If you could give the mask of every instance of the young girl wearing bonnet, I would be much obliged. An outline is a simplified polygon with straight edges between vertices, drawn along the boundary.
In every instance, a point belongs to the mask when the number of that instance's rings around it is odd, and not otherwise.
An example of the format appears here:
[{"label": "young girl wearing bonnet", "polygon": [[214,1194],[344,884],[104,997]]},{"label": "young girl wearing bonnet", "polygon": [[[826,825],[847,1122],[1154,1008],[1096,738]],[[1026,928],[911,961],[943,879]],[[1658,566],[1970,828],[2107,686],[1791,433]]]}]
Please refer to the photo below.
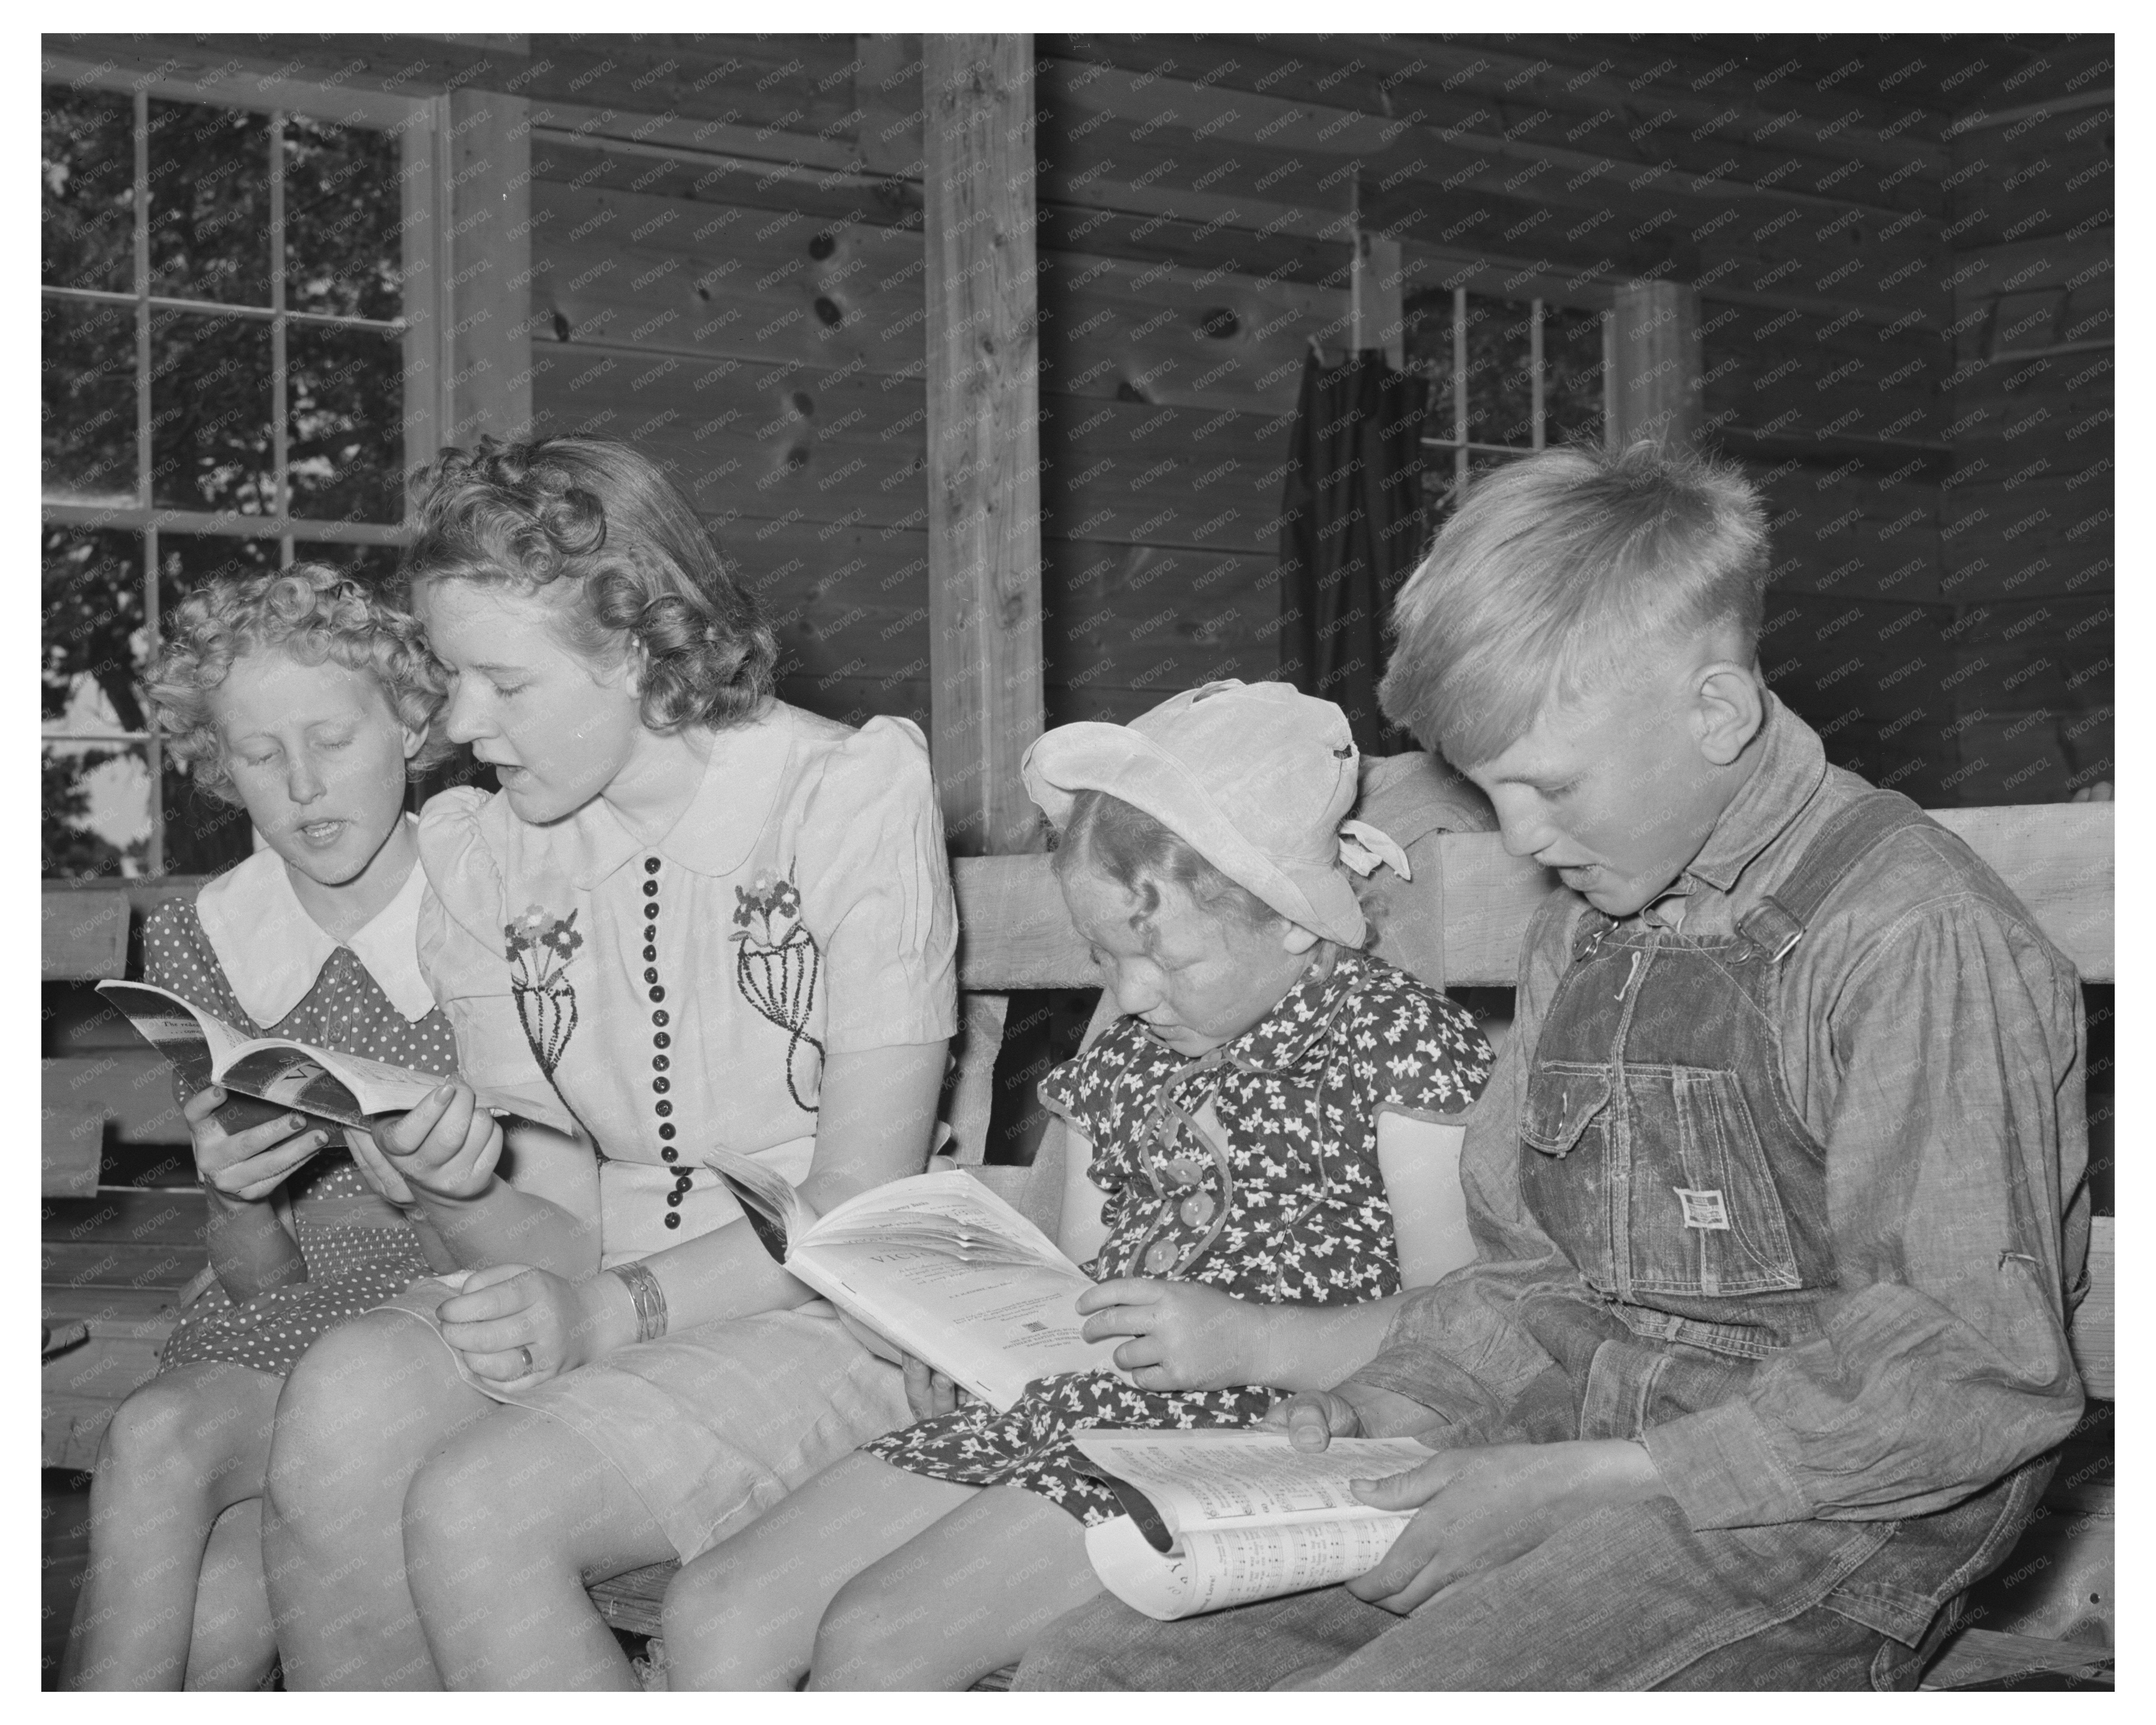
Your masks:
[{"label": "young girl wearing bonnet", "polygon": [[1381,1337],[1407,1260],[1428,1281],[1460,1259],[1457,1181],[1443,1122],[1462,1113],[1486,1080],[1491,1054],[1470,1016],[1441,994],[1363,952],[1367,928],[1347,870],[1404,860],[1381,834],[1343,819],[1356,797],[1358,753],[1339,709],[1281,685],[1222,681],[1178,695],[1126,726],[1082,722],[1050,731],[1025,757],[1024,783],[1058,830],[1057,880],[1119,1015],[1091,1046],[1045,1080],[1040,1094],[1067,1132],[1061,1245],[1100,1285],[1079,1300],[1089,1338],[1118,1337],[1116,1369],[1038,1379],[1010,1411],[953,1404],[948,1384],[913,1374],[917,1423],[869,1443],[683,1571],[667,1596],[665,1635],[675,1687],[853,1687],[959,1688],[1019,1656],[1039,1627],[1099,1592],[1083,1532],[1122,1511],[1108,1488],[1077,1470],[1067,1434],[1081,1425],[1187,1429],[1257,1425],[1278,1390],[1325,1388]]}]

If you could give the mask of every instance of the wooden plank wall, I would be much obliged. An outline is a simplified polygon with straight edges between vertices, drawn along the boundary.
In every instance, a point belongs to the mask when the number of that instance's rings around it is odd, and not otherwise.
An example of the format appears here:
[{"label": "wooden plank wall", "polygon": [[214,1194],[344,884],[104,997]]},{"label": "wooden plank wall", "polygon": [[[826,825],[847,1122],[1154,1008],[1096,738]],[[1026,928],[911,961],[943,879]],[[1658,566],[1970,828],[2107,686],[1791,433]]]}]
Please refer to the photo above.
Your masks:
[{"label": "wooden plank wall", "polygon": [[[1934,803],[2050,796],[2109,752],[2102,679],[2082,681],[2109,587],[2107,429],[2105,355],[1984,361],[1996,295],[2018,327],[2033,293],[2065,295],[2042,328],[2080,329],[2109,309],[2108,130],[2087,109],[1948,136],[1948,116],[2097,88],[2102,38],[2004,75],[1974,44],[1887,39],[1848,54],[1810,38],[1096,36],[1035,39],[1045,716],[1121,718],[1210,675],[1269,676],[1278,667],[1277,517],[1299,367],[1312,338],[1337,357],[1349,336],[1353,221],[1399,241],[1403,291],[1442,285],[1594,305],[1635,278],[1697,284],[1707,439],[1748,462],[1769,495],[1777,548],[1766,663],[1840,759]],[[673,465],[781,627],[788,698],[840,717],[927,711],[928,655],[920,43],[910,36],[330,37],[290,34],[127,39],[177,67],[257,62],[289,75],[513,94],[530,105],[533,409],[541,425],[629,436]],[[1976,69],[1966,82],[1917,63],[1956,56]]]},{"label": "wooden plank wall", "polygon": [[[2108,60],[2088,48],[2011,93],[1970,86],[1969,111],[1989,110],[2001,94],[2038,108],[1946,138],[1937,189],[1944,243],[1915,281],[1937,297],[1939,323],[1879,327],[1869,321],[1708,303],[1703,360],[1712,417],[1753,431],[1774,514],[1776,560],[1763,659],[1782,695],[1826,736],[1831,757],[1933,806],[2063,801],[2076,787],[2112,777],[2110,363],[2112,250],[2109,105],[2073,93],[2109,84]],[[1910,266],[1866,251],[1854,281],[1885,280]],[[2035,99],[2049,85],[2057,113]]]},{"label": "wooden plank wall", "polygon": [[[1904,706],[1867,675],[1866,706],[1850,711],[1845,612],[1861,603],[1865,638],[1941,596],[1940,486],[1949,469],[1938,402],[1952,305],[1943,265],[1951,153],[1933,125],[1896,128],[1894,104],[1847,100],[1794,78],[1759,91],[1755,65],[1649,62],[1603,39],[1381,44],[1371,39],[1041,37],[1037,61],[1044,623],[1047,719],[1128,716],[1176,688],[1218,675],[1270,675],[1279,661],[1275,559],[1286,443],[1302,357],[1313,337],[1337,357],[1348,337],[1353,214],[1402,240],[1404,285],[1592,300],[1631,275],[1675,275],[1702,283],[1705,418],[1767,481],[1777,523],[1776,615],[1793,614],[1773,648],[1802,705],[1852,741],[1891,724]],[[766,88],[753,117],[831,151],[793,175],[619,152],[622,136],[691,148],[685,109],[608,121],[613,142],[534,133],[535,402],[543,424],[605,425],[675,459],[783,629],[790,697],[841,716],[926,710],[927,640],[923,495],[917,48],[906,38],[743,56]],[[684,69],[650,87],[676,97],[694,62],[676,46]]]},{"label": "wooden plank wall", "polygon": [[1953,245],[1952,367],[1944,393],[1956,454],[1955,479],[1943,510],[1943,586],[1958,607],[1958,634],[1943,658],[1954,687],[1940,722],[1956,731],[1959,801],[2061,800],[2078,787],[2117,777],[2112,763],[2113,429],[2113,122],[2107,65],[2080,80],[2081,102],[2056,76],[2021,90],[2022,105],[1953,138],[1958,220],[1964,229]]}]

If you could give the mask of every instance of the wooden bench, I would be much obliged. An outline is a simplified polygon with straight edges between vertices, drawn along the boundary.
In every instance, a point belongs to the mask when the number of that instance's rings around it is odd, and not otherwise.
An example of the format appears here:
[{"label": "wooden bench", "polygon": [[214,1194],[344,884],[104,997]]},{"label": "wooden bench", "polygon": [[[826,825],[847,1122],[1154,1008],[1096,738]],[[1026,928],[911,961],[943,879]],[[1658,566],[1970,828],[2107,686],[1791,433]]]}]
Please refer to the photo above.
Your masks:
[{"label": "wooden bench", "polygon": [[[86,1466],[111,1408],[155,1369],[155,1350],[172,1322],[177,1290],[201,1262],[199,1196],[172,1192],[146,1197],[97,1186],[97,1151],[108,1131],[122,1142],[185,1145],[157,1055],[119,1045],[45,1062],[43,1163],[47,1198],[45,1325],[85,1324],[90,1339],[46,1363],[46,1465]],[[962,927],[963,1031],[954,1081],[946,1102],[959,1160],[1052,1228],[1058,1171],[983,1166],[995,1059],[1012,991],[1089,988],[1093,974],[1042,856],[959,859],[953,866]],[[2004,877],[2090,983],[2112,982],[2113,805],[2087,803],[1937,811]],[[1452,987],[1510,988],[1524,927],[1550,883],[1533,864],[1507,856],[1493,834],[1445,834],[1435,843],[1440,869],[1422,868],[1394,913],[1434,915],[1442,924],[1446,983]],[[46,888],[42,973],[47,981],[82,981],[124,974],[131,925],[164,897],[193,891],[198,882],[177,880]],[[1969,1629],[1950,1642],[1928,1680],[1940,1687],[2041,1670],[2086,1674],[2107,1661],[2109,1650]],[[2092,1292],[2073,1325],[2075,1352],[2091,1397],[2112,1399],[2113,1230],[2102,1218],[2091,1246]],[[617,1576],[591,1590],[610,1623],[638,1634],[656,1633],[659,1602],[673,1564]]]}]

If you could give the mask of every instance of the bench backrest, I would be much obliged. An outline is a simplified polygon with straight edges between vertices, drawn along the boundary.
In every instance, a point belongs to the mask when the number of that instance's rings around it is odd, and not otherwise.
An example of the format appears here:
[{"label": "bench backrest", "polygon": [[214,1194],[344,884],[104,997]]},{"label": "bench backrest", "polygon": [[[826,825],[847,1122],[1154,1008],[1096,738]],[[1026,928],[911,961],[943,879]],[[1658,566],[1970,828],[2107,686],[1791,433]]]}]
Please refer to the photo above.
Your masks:
[{"label": "bench backrest", "polygon": [[[2016,893],[2089,982],[2113,981],[2113,804],[2092,803],[1938,810],[1934,817],[1964,838]],[[1094,977],[1043,855],[958,858],[953,867],[962,928],[961,986],[970,992],[1090,986]],[[1551,886],[1551,876],[1531,861],[1509,856],[1495,834],[1448,834],[1440,839],[1442,911],[1448,985],[1511,987],[1527,922]],[[199,880],[177,876],[155,881],[47,885],[44,894],[42,973],[46,980],[91,980],[124,975],[131,914],[138,918],[165,898],[198,891]]]},{"label": "bench backrest", "polygon": [[[1938,810],[1933,817],[1958,834],[2004,879],[2088,982],[2112,982],[2113,805],[2092,803]],[[962,928],[962,985],[967,988],[1001,990],[1090,986],[1093,973],[1042,855],[961,859],[954,865]],[[1532,914],[1553,886],[1552,876],[1532,861],[1507,855],[1496,834],[1446,834],[1440,840],[1443,942],[1448,986],[1512,987],[1521,941]]]},{"label": "bench backrest", "polygon": [[[1009,991],[1092,986],[1096,978],[1043,855],[958,858],[953,866],[962,932],[960,975],[965,997],[958,1068],[947,1106],[962,1162],[980,1161]],[[2113,982],[2113,804],[2094,803],[1939,810],[1935,818],[1961,834],[2020,898],[2087,982]],[[1552,886],[1549,875],[1531,862],[1507,855],[1496,834],[1445,834],[1440,842],[1438,870],[1420,869],[1412,891],[1442,922],[1447,983],[1454,986],[1512,987],[1526,923]],[[46,886],[42,905],[44,979],[86,981],[125,975],[131,925],[165,898],[197,891],[198,880],[174,878],[154,881]],[[2111,1395],[2113,1231],[2103,1218],[2090,1253],[2092,1294],[2076,1321],[2075,1342],[2092,1395]],[[99,1104],[53,1097],[60,1074],[48,1071],[45,1122],[48,1170],[72,1157],[94,1190]],[[92,1069],[80,1077],[110,1090],[110,1081]]]}]

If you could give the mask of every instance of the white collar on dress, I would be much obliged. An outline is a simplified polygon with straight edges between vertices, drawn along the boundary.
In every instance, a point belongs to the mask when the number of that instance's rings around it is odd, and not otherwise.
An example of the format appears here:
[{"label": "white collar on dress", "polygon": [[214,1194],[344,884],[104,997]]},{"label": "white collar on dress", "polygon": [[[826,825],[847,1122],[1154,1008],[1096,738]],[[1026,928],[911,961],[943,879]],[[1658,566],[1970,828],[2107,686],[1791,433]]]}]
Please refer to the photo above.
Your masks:
[{"label": "white collar on dress", "polygon": [[[254,1022],[265,1027],[282,1020],[305,998],[340,943],[315,922],[297,897],[281,856],[265,847],[202,888],[197,901],[198,916],[239,1004]],[[434,1000],[417,959],[417,921],[426,876],[416,862],[394,898],[342,945],[349,947],[403,1017],[415,1023],[434,1009]]]},{"label": "white collar on dress", "polygon": [[693,798],[655,847],[639,841],[602,797],[594,798],[559,824],[558,851],[577,886],[587,891],[633,858],[654,851],[693,872],[717,879],[742,866],[779,803],[788,778],[801,715],[784,703],[774,701],[757,718],[720,731]]}]

